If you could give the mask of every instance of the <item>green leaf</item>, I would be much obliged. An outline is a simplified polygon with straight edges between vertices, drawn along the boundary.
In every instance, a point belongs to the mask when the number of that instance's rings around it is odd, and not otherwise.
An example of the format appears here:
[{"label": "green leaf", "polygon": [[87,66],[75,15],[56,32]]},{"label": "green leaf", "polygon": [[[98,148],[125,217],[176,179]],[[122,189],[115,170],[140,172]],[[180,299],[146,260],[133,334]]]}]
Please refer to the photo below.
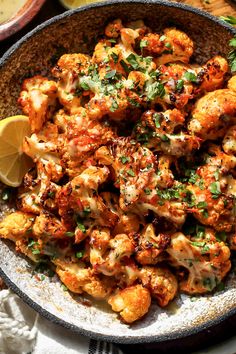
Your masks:
[{"label": "green leaf", "polygon": [[131,53],[126,59],[132,67],[133,69],[137,70],[139,67],[140,66],[137,60],[137,56],[135,54]]},{"label": "green leaf", "polygon": [[220,19],[225,22],[229,24],[234,26],[235,24],[236,26],[236,17],[232,16],[220,16]]},{"label": "green leaf", "polygon": [[135,177],[135,173],[132,169],[128,169],[130,170],[127,170],[127,174],[133,177]]},{"label": "green leaf", "polygon": [[77,221],[77,227],[84,233],[86,233],[86,228],[85,227],[81,222]]},{"label": "green leaf", "polygon": [[83,257],[85,252],[83,249],[82,251],[76,252],[75,257],[79,259]]},{"label": "green leaf", "polygon": [[232,74],[233,73],[236,72],[236,36],[233,37],[235,38],[232,38],[229,42],[229,47],[230,45],[233,49],[229,52],[228,57],[231,69]]},{"label": "green leaf", "polygon": [[154,83],[148,86],[147,89],[147,99],[150,101],[154,100],[156,97],[160,97],[162,98],[165,94],[165,89],[163,84],[158,82],[154,82]]},{"label": "green leaf", "polygon": [[197,77],[194,73],[190,72],[186,71],[188,72],[185,72],[184,76],[188,81],[193,82],[197,82]]},{"label": "green leaf", "polygon": [[205,227],[201,225],[197,224],[196,229],[196,237],[203,238],[205,235]]},{"label": "green leaf", "polygon": [[176,89],[179,93],[183,88],[184,84],[184,81],[181,79],[177,81],[176,85]]},{"label": "green leaf", "polygon": [[112,54],[111,52],[111,56],[115,64],[118,62],[119,56],[119,55],[113,52]]},{"label": "green leaf", "polygon": [[121,65],[127,74],[128,72],[129,74],[130,70],[126,62],[122,59],[120,62]]},{"label": "green leaf", "polygon": [[122,156],[121,155],[120,159],[123,164],[125,164],[130,161],[130,157]]},{"label": "green leaf", "polygon": [[119,106],[116,100],[114,99],[112,99],[112,104],[110,108],[111,113],[112,112],[115,112],[119,107]]},{"label": "green leaf", "polygon": [[157,113],[154,113],[153,116],[156,128],[160,128],[161,125],[160,124],[161,115]]},{"label": "green leaf", "polygon": [[83,82],[80,83],[81,88],[83,88],[83,90],[88,91],[90,88],[87,83]]},{"label": "green leaf", "polygon": [[148,41],[146,40],[141,40],[140,43],[140,48],[143,48],[147,46],[148,45]]},{"label": "green leaf", "polygon": [[65,232],[65,236],[69,237],[73,237],[75,235],[74,232],[73,232],[67,231],[69,232]]},{"label": "green leaf", "polygon": [[116,69],[112,70],[106,73],[105,77],[103,78],[107,79],[114,78],[116,74],[116,70],[114,70]]},{"label": "green leaf", "polygon": [[212,198],[215,199],[217,199],[221,193],[220,182],[214,182],[210,184],[209,189],[212,194]]},{"label": "green leaf", "polygon": [[203,207],[203,209],[207,207],[207,203],[203,201],[201,203],[200,201],[197,205],[197,208],[202,209]]},{"label": "green leaf", "polygon": [[150,195],[151,193],[151,192],[150,188],[145,188],[144,191],[146,195]]}]

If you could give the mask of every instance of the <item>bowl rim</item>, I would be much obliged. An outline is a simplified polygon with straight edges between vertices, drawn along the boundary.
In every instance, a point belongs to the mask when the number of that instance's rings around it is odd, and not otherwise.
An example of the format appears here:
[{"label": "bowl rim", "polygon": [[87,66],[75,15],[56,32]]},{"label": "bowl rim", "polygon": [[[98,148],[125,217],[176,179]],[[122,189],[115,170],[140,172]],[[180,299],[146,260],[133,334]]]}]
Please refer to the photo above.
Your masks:
[{"label": "bowl rim", "polygon": [[[18,10],[18,12],[13,17],[6,21],[0,24],[0,41],[1,41],[9,37],[20,30],[33,19],[33,18],[39,11],[45,2],[47,0],[31,0],[29,3],[29,0]],[[21,10],[22,8],[23,12],[18,16],[17,15]],[[30,5],[26,6],[28,2],[29,4]]]},{"label": "bowl rim", "polygon": [[[236,307],[226,312],[226,313],[199,325],[182,331],[175,331],[166,335],[139,336],[135,337],[126,336],[118,337],[114,335],[108,335],[97,333],[93,331],[86,330],[61,319],[55,315],[46,310],[36,302],[33,300],[14,283],[3,270],[0,264],[0,275],[8,287],[14,292],[27,304],[45,318],[55,324],[60,325],[76,333],[87,336],[90,338],[98,340],[102,340],[119,344],[133,344],[140,343],[163,342],[187,337],[196,334],[220,323],[230,317],[236,314]],[[163,5],[169,8],[179,8],[207,19],[219,25],[224,28],[233,35],[236,35],[236,29],[209,13],[202,10],[182,3],[170,2],[167,0],[110,0],[106,1],[94,3],[79,7],[79,8],[66,11],[44,22],[36,27],[11,46],[0,59],[0,70],[19,47],[26,42],[29,38],[33,37],[39,33],[45,28],[59,21],[72,16],[78,13],[84,12],[90,9],[111,6],[115,6],[121,4],[140,4]]]}]

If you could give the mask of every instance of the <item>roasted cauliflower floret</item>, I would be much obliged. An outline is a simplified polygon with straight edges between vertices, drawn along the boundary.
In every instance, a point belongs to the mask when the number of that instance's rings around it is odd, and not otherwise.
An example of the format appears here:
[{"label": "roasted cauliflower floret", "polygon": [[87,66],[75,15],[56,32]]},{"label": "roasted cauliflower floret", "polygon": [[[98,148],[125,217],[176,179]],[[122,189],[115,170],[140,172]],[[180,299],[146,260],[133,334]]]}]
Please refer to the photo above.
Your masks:
[{"label": "roasted cauliflower floret", "polygon": [[[173,132],[175,126],[182,125],[184,121],[182,114],[176,110],[159,113],[153,111],[149,111],[144,113],[142,117],[140,122],[136,126],[133,135],[139,142],[144,143],[150,149],[154,151],[161,151],[166,154],[175,156],[179,157],[191,153],[194,149],[198,149],[200,146],[200,140],[199,138],[182,132],[178,134],[171,134],[167,131]],[[168,127],[170,120],[172,120],[170,126]]]},{"label": "roasted cauliflower floret", "polygon": [[115,19],[115,20],[111,22],[106,26],[105,31],[105,35],[110,38],[115,38],[119,37],[120,33],[120,31],[123,27],[121,19]]},{"label": "roasted cauliflower floret", "polygon": [[98,276],[94,274],[93,270],[89,268],[85,268],[84,264],[82,262],[78,263],[67,263],[64,261],[58,260],[53,261],[56,265],[56,272],[60,278],[61,281],[67,286],[70,291],[80,294],[85,292],[97,299],[102,299],[107,297],[111,291],[111,289],[107,282],[105,278],[103,279]]},{"label": "roasted cauliflower floret", "polygon": [[148,224],[141,233],[140,235],[134,235],[135,239],[139,242],[136,248],[136,253],[135,257],[138,262],[143,265],[150,264],[155,264],[162,260],[160,256],[163,252],[168,246],[170,242],[170,236],[167,234],[156,234],[154,228],[153,224]]},{"label": "roasted cauliflower floret", "polygon": [[91,245],[90,258],[90,262],[95,270],[109,276],[117,274],[122,273],[123,269],[122,259],[129,257],[133,254],[135,250],[135,246],[131,239],[127,235],[123,234],[119,234],[112,238],[110,236],[110,232],[105,229],[103,230],[94,230],[91,234],[90,247]]},{"label": "roasted cauliflower floret", "polygon": [[193,43],[191,39],[183,32],[174,28],[166,28],[163,35],[161,37],[157,34],[149,34],[142,39],[147,42],[147,46],[144,48],[147,52],[147,54],[157,56],[155,60],[157,65],[166,64],[166,63],[179,61],[184,63],[188,63],[190,58],[193,53]]},{"label": "roasted cauliflower floret", "polygon": [[155,158],[151,151],[146,148],[141,146],[128,138],[118,138],[109,147],[97,150],[95,156],[99,162],[108,166],[111,166],[114,171],[115,186],[120,189],[120,206],[122,210],[126,210],[131,205],[138,200],[143,189],[148,186],[150,180],[154,172],[155,162]]},{"label": "roasted cauliflower floret", "polygon": [[67,230],[66,229],[60,221],[60,220],[53,216],[47,213],[43,213],[36,217],[32,230],[33,234],[37,237],[39,238],[43,238],[45,240],[51,240],[65,237],[66,232]]},{"label": "roasted cauliflower floret", "polygon": [[147,312],[150,306],[151,302],[151,297],[149,291],[141,285],[136,285],[124,289],[119,291],[114,295],[109,298],[108,303],[112,306],[112,310],[119,313],[122,319],[126,323],[131,323],[143,317]]},{"label": "roasted cauliflower floret", "polygon": [[174,298],[177,293],[178,287],[177,279],[169,269],[165,267],[143,267],[140,272],[141,278],[142,283],[144,287],[149,289],[152,297],[156,299],[159,306],[163,307],[167,306],[170,301]]},{"label": "roasted cauliflower floret", "polygon": [[79,53],[79,54],[76,53],[72,54],[66,54],[62,55],[57,64],[56,67],[53,68],[52,73],[58,80],[57,86],[58,88],[58,97],[60,102],[68,111],[72,113],[76,113],[77,109],[81,106],[81,101],[82,99],[80,94],[81,88],[80,79],[81,73],[88,74],[88,69],[91,64],[91,58],[87,55]]},{"label": "roasted cauliflower floret", "polygon": [[200,70],[197,74],[197,78],[198,77],[201,84],[198,88],[202,91],[213,91],[217,89],[221,88],[224,81],[225,76],[228,71],[229,67],[226,59],[220,56],[216,56],[211,59],[207,61],[207,62]]},{"label": "roasted cauliflower floret", "polygon": [[228,89],[221,89],[223,90],[218,90],[208,93],[197,101],[194,108],[192,112],[192,117],[189,123],[188,128],[189,132],[205,140],[211,139],[212,140],[223,137],[229,125],[235,122],[236,112],[236,92],[231,91]]},{"label": "roasted cauliflower floret", "polygon": [[34,221],[34,217],[36,217],[32,214],[28,214],[20,211],[17,211],[13,213],[6,216],[0,223],[0,238],[10,239],[11,240],[15,242],[21,238],[28,237]]},{"label": "roasted cauliflower floret", "polygon": [[232,125],[228,130],[225,136],[224,137],[222,145],[225,152],[226,153],[230,155],[231,154],[236,155],[236,125]]},{"label": "roasted cauliflower floret", "polygon": [[35,163],[40,162],[40,166],[42,165],[49,179],[53,181],[58,181],[62,177],[64,173],[64,169],[63,164],[60,158],[60,150],[61,144],[58,138],[58,127],[53,124],[47,124],[38,134],[34,133],[29,137],[25,137],[25,140],[23,144],[23,150],[26,154],[32,158]]},{"label": "roasted cauliflower floret", "polygon": [[36,76],[28,79],[25,79],[22,86],[22,90],[19,97],[18,101],[24,113],[29,116],[30,123],[32,132],[38,132],[42,127],[45,122],[50,119],[55,109],[56,104],[57,92],[57,86],[56,82],[49,80],[40,76]]},{"label": "roasted cauliflower floret", "polygon": [[189,212],[193,212],[195,217],[202,223],[213,227],[217,230],[229,232],[235,223],[234,206],[234,198],[230,190],[230,181],[227,176],[229,172],[234,170],[236,165],[236,157],[228,155],[224,153],[216,146],[212,145],[209,150],[211,156],[206,159],[206,164],[197,169],[195,177],[197,183],[188,185],[187,189],[192,195],[191,200],[192,198],[193,205],[189,210]]},{"label": "roasted cauliflower floret", "polygon": [[[107,167],[99,167],[91,166],[86,169],[78,176],[74,178],[64,186],[61,189],[57,196],[57,204],[59,209],[59,213],[65,225],[70,228],[75,224],[75,219],[79,217],[82,219],[88,216],[96,221],[99,225],[108,226],[112,225],[116,219],[106,206],[97,191],[100,184],[104,183],[107,179],[109,175],[109,171]],[[85,238],[87,234],[83,227],[80,231],[81,237]]]},{"label": "roasted cauliflower floret", "polygon": [[185,236],[180,232],[174,234],[171,238],[171,244],[167,251],[171,257],[172,266],[183,267],[188,271],[187,279],[183,279],[180,283],[180,290],[181,290],[190,294],[198,293],[196,294],[205,293],[211,291],[217,286],[227,274],[231,268],[230,255],[230,249],[222,242],[217,241],[215,237],[214,231],[210,229],[205,229],[203,237],[195,237],[189,238]]}]

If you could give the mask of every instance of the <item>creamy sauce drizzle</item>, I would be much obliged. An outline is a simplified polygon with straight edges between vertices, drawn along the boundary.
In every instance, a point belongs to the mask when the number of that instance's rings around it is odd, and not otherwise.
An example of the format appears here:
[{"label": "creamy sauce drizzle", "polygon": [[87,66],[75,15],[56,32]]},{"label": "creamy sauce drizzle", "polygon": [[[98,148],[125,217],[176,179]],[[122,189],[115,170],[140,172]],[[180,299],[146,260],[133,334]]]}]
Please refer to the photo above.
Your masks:
[{"label": "creamy sauce drizzle", "polygon": [[26,2],[26,0],[0,0],[0,24],[5,22],[15,15],[21,8]]}]

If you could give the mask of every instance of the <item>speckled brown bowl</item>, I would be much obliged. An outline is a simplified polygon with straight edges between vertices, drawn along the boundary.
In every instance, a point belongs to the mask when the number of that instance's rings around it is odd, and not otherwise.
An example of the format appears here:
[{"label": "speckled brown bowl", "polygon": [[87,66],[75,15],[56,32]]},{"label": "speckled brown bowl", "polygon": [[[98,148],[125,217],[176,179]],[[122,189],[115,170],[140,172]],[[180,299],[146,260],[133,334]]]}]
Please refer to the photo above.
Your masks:
[{"label": "speckled brown bowl", "polygon": [[[226,56],[229,49],[228,42],[236,32],[233,28],[206,13],[181,4],[162,1],[114,1],[103,3],[98,3],[67,12],[41,25],[27,35],[7,52],[0,62],[0,114],[1,118],[18,113],[17,99],[22,81],[24,77],[38,73],[48,75],[52,66],[63,51],[72,52],[91,52],[98,36],[102,34],[105,24],[112,18],[120,17],[125,20],[144,19],[149,26],[158,31],[167,26],[175,26],[184,30],[191,36],[195,43],[195,60],[200,63],[217,54]],[[154,342],[183,337],[197,332],[221,321],[225,318],[236,312],[236,278],[232,271],[228,278],[225,290],[210,295],[193,298],[181,294],[176,300],[168,309],[160,309],[154,303],[148,314],[140,321],[130,326],[121,323],[110,309],[97,303],[90,307],[85,306],[82,299],[63,291],[58,280],[51,281],[47,278],[43,281],[38,281],[32,274],[33,267],[30,262],[15,253],[14,248],[7,242],[0,241],[0,274],[8,285],[32,307],[47,318],[70,329],[93,337],[121,343]],[[0,209],[4,209],[3,203]]]},{"label": "speckled brown bowl", "polygon": [[20,9],[17,13],[13,15],[10,19],[0,24],[0,41],[10,36],[18,31],[26,25],[39,11],[42,6],[46,0],[28,0]]}]

